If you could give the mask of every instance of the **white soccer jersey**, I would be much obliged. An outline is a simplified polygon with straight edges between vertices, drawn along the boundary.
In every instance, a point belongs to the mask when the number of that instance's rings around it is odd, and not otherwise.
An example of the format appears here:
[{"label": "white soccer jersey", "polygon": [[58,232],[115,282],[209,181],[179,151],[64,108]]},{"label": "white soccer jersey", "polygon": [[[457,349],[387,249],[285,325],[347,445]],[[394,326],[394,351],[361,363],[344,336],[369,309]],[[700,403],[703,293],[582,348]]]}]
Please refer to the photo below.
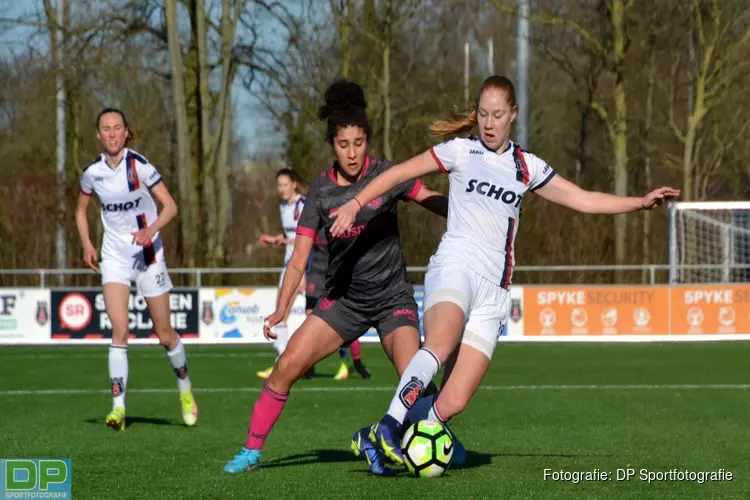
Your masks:
[{"label": "white soccer jersey", "polygon": [[[296,199],[288,202],[283,200],[280,206],[281,219],[284,230],[285,239],[290,240],[295,239],[296,235],[297,225],[305,203],[306,197],[299,195]],[[287,244],[284,262],[285,267],[290,259],[293,252],[293,244]]]},{"label": "white soccer jersey", "polygon": [[494,283],[507,289],[511,282],[512,270],[515,262],[514,245],[521,205],[524,195],[543,186],[556,174],[551,167],[535,155],[521,150],[519,146],[511,142],[509,148],[501,153],[494,152],[485,146],[477,135],[465,138],[456,138],[433,147],[429,150],[441,169],[449,174],[449,204],[447,228],[435,256],[435,260],[453,262],[469,268]]},{"label": "white soccer jersey", "polygon": [[104,153],[83,171],[80,183],[80,189],[85,195],[98,194],[101,205],[104,234],[101,253],[102,261],[110,260],[132,268],[150,264],[164,260],[164,253],[159,231],[153,236],[151,245],[141,246],[132,243],[134,233],[154,223],[158,216],[157,206],[149,191],[163,179],[153,165],[137,152],[125,149],[124,156],[114,170],[106,162]]}]

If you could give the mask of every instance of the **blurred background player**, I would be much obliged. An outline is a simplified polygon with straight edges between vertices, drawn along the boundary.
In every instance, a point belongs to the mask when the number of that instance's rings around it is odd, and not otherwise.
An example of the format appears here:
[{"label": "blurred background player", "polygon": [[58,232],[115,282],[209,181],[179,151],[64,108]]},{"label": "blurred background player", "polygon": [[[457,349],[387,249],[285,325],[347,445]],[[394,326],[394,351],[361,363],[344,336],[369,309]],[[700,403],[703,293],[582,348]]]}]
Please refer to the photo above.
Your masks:
[{"label": "blurred background player", "polygon": [[[584,190],[557,175],[547,163],[509,140],[510,127],[518,112],[513,84],[508,78],[496,75],[486,79],[480,89],[474,109],[461,119],[435,122],[431,128],[436,136],[468,132],[478,125],[480,135],[454,139],[433,147],[428,151],[386,171],[337,211],[331,233],[333,238],[349,232],[363,207],[396,186],[430,173],[442,171],[448,173],[450,186],[448,226],[436,253],[430,260],[425,280],[424,313],[425,346],[416,353],[403,374],[386,416],[374,428],[375,441],[394,462],[403,463],[400,442],[407,413],[414,408],[410,421],[426,418],[444,423],[464,409],[486,373],[497,342],[498,334],[507,321],[510,309],[509,288],[515,261],[514,251],[521,201],[531,191],[554,203],[585,213],[615,214],[655,208],[665,200],[679,195],[679,191],[668,187],[658,188],[644,197],[624,197]],[[412,393],[416,385],[420,394],[446,361],[445,376],[440,392],[419,405],[427,410],[417,416],[413,398],[403,398],[405,391]]]},{"label": "blurred background player", "polygon": [[[297,225],[305,203],[306,186],[296,171],[290,168],[281,168],[276,175],[277,189],[281,198],[280,211],[283,233],[274,235],[266,234],[261,235],[259,241],[261,246],[272,245],[285,245],[284,267],[279,280],[279,289],[282,284],[287,265],[292,254],[296,233]],[[276,359],[284,352],[289,339],[289,334],[287,322],[291,310],[291,306],[282,321],[277,325],[275,332],[277,336],[273,343],[273,347],[277,354]],[[266,380],[274,368],[272,366],[264,370],[257,372],[257,376]],[[297,293],[304,293],[304,278]]]},{"label": "blurred background player", "polygon": [[[165,261],[163,245],[160,232],[177,214],[177,206],[164,184],[158,171],[143,156],[125,147],[135,138],[121,110],[107,108],[100,112],[96,121],[97,135],[105,151],[85,168],[80,181],[80,193],[76,209],[76,222],[83,248],[83,261],[96,272],[97,250],[90,240],[87,213],[92,194],[96,193],[100,201],[104,233],[101,252],[101,270],[103,293],[106,310],[112,324],[112,342],[109,349],[109,373],[113,402],[113,409],[106,418],[106,424],[113,429],[125,430],[125,397],[128,379],[128,365],[127,350],[129,331],[128,307],[130,296],[130,286],[133,281],[138,291],[146,300],[156,334],[178,379],[179,398],[184,422],[189,426],[195,425],[198,415],[198,408],[192,395],[184,345],[176,331],[171,327],[169,295],[172,285]],[[162,209],[159,214],[153,196],[160,201]]]},{"label": "blurred background player", "polygon": [[[311,314],[321,297],[325,289],[325,280],[329,262],[328,243],[325,229],[321,229],[318,233],[310,257],[306,278],[306,315]],[[361,360],[361,348],[359,338],[353,342],[349,348],[342,347],[339,351],[342,363],[334,377],[335,380],[347,380],[353,369],[364,379],[371,379],[371,374]],[[315,377],[315,366],[303,377],[308,379]],[[351,361],[349,355],[351,350]]]},{"label": "blurred background player", "polygon": [[[418,312],[412,284],[407,275],[405,258],[400,243],[397,206],[400,200],[413,200],[441,216],[447,215],[447,198],[426,188],[417,180],[394,187],[362,211],[355,228],[334,239],[326,232],[329,254],[325,291],[312,312],[296,332],[267,380],[253,409],[245,445],[233,459],[225,464],[224,471],[230,473],[249,471],[258,467],[262,449],[288,398],[291,387],[315,364],[341,347],[355,341],[371,327],[377,328],[384,349],[399,375],[419,348]],[[271,329],[282,320],[302,279],[319,230],[330,228],[332,211],[357,194],[380,173],[391,168],[391,162],[369,158],[367,152],[370,127],[365,112],[366,104],[363,90],[359,85],[344,80],[333,83],[324,94],[326,103],[319,111],[319,117],[327,121],[327,138],[334,151],[336,160],[328,171],[316,178],[311,185],[307,202],[298,226],[294,248],[282,286],[276,311],[265,320],[264,335],[268,338],[276,337]],[[356,432],[352,441],[355,453],[364,455],[374,474],[392,474],[384,465],[382,452],[374,447],[367,437],[372,430],[369,426]]]}]

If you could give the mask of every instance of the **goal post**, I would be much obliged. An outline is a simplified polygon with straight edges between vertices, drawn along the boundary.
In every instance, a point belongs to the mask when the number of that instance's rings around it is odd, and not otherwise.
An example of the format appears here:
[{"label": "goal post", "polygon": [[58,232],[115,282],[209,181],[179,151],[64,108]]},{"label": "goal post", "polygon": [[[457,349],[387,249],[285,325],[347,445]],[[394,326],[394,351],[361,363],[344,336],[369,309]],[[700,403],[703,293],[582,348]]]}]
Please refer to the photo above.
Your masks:
[{"label": "goal post", "polygon": [[669,283],[715,283],[746,282],[750,281],[750,201],[736,201],[734,202],[672,202],[669,206]]}]

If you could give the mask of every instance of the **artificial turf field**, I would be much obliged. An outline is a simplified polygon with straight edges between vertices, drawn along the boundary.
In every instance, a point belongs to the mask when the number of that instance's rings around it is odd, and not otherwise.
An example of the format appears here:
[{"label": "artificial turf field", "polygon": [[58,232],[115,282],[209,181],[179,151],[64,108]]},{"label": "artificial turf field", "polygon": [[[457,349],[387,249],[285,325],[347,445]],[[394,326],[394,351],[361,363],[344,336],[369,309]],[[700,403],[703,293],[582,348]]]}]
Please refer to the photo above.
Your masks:
[{"label": "artificial turf field", "polygon": [[[175,379],[164,353],[159,346],[132,346],[129,351],[128,430],[116,433],[103,424],[109,405],[106,347],[0,348],[0,458],[72,458],[74,499],[281,499],[304,498],[356,499],[445,498],[557,499],[562,498],[745,499],[750,493],[750,343],[662,344],[505,344],[498,347],[489,373],[465,413],[453,420],[452,427],[470,451],[470,466],[433,479],[371,477],[364,460],[353,457],[348,448],[353,431],[383,415],[398,380],[378,345],[363,346],[363,359],[373,372],[373,380],[333,381],[337,360],[331,357],[318,366],[319,379],[298,382],[264,449],[261,470],[233,476],[222,473],[222,464],[244,444],[250,409],[262,384],[254,374],[273,360],[270,348],[249,346],[187,347],[189,368],[201,414],[195,428],[184,428],[179,412]],[[732,481],[698,483],[694,481],[645,482],[640,480],[571,483],[543,480],[546,467],[555,471],[608,471],[614,476],[617,469],[716,471],[724,469],[733,473]]]}]

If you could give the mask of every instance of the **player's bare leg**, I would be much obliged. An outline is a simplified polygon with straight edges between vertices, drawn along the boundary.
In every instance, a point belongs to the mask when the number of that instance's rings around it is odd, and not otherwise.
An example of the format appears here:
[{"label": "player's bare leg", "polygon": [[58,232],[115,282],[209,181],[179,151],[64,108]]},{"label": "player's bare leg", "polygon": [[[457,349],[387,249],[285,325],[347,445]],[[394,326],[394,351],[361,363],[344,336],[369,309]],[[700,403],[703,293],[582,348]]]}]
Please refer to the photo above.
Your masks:
[{"label": "player's bare leg", "polygon": [[128,303],[130,296],[130,287],[122,283],[104,283],[103,290],[106,311],[112,324],[112,342],[109,348],[109,355],[108,359],[110,386],[113,398],[113,408],[106,418],[106,424],[114,430],[125,430],[126,425],[125,416],[125,399],[128,377],[128,359],[127,355],[129,330],[128,325]]},{"label": "player's bare leg", "polygon": [[[284,353],[288,345],[289,340],[288,321],[293,303],[287,311],[283,319],[279,324],[274,327],[274,333],[278,336],[273,342],[274,349],[277,355],[275,363],[279,360],[280,356]],[[268,379],[275,367],[276,366],[272,366],[256,373],[258,377],[265,380]]]},{"label": "player's bare leg", "polygon": [[396,329],[382,339],[382,345],[385,352],[391,361],[399,377],[402,375],[412,358],[420,348],[420,336],[419,332],[416,328],[409,326],[403,326]]},{"label": "player's bare leg", "polygon": [[407,413],[414,405],[419,398],[425,395],[425,390],[444,362],[451,356],[460,340],[465,321],[463,310],[453,302],[438,302],[425,312],[424,321],[426,335],[425,345],[415,353],[401,375],[398,388],[386,415],[373,429],[373,440],[382,447],[386,455],[396,463],[403,464],[403,458],[400,448],[400,439],[403,434],[403,425]]},{"label": "player's bare leg", "polygon": [[180,405],[184,423],[189,427],[196,423],[199,411],[191,390],[191,381],[189,377],[185,348],[178,334],[171,326],[170,317],[169,292],[157,296],[144,298],[147,303],[154,327],[154,331],[158,338],[161,345],[165,348],[168,359],[177,378]]},{"label": "player's bare leg", "polygon": [[458,351],[458,356],[453,370],[445,382],[436,398],[433,407],[434,416],[441,422],[446,422],[463,411],[477,390],[489,367],[490,360],[486,354],[467,344],[461,344]]},{"label": "player's bare leg", "polygon": [[252,470],[258,467],[261,451],[268,436],[281,414],[288,397],[289,391],[296,381],[300,379],[308,369],[338,349],[343,343],[341,336],[319,317],[310,315],[295,333],[284,352],[278,360],[271,374],[266,381],[260,395],[253,408],[246,443],[238,455],[224,466],[224,472],[235,473]]},{"label": "player's bare leg", "polygon": [[[303,379],[310,380],[315,378],[315,365],[314,365],[304,374]],[[306,309],[305,312],[306,317],[310,316],[311,312],[312,313],[313,309]],[[269,374],[270,376],[270,371]]]}]

